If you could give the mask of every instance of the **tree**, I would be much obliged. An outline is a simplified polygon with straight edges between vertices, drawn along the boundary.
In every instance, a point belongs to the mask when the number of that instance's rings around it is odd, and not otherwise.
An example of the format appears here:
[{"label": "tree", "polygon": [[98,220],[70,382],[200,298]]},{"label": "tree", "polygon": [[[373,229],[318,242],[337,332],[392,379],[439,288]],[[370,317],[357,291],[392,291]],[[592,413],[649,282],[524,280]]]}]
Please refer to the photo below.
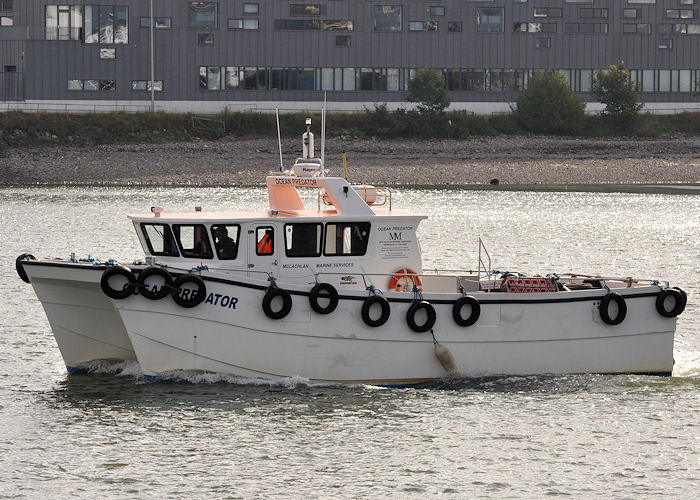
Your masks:
[{"label": "tree", "polygon": [[408,83],[408,100],[411,102],[418,102],[418,111],[423,112],[440,113],[446,109],[450,104],[450,100],[444,79],[440,73],[434,70],[427,69],[423,69],[418,71],[412,79]]},{"label": "tree", "polygon": [[630,73],[625,67],[623,60],[617,65],[611,65],[609,70],[596,72],[593,78],[591,92],[597,100],[605,105],[605,109],[602,114],[614,120],[618,126],[627,127],[633,123],[644,104],[639,101],[639,91],[637,85],[631,81]]},{"label": "tree", "polygon": [[530,79],[528,87],[517,95],[513,110],[519,122],[528,130],[535,133],[558,134],[567,134],[574,133],[579,130],[583,121],[585,110],[585,103],[573,94],[569,85],[560,72],[547,71],[536,75]]}]

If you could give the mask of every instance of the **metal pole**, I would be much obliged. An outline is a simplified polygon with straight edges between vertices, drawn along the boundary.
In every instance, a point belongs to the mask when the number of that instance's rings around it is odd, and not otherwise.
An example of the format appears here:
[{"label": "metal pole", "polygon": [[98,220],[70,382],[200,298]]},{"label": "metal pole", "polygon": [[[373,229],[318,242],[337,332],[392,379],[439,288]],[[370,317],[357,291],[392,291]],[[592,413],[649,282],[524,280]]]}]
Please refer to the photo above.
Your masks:
[{"label": "metal pole", "polygon": [[155,71],[154,60],[154,31],[155,27],[154,25],[153,0],[150,0],[150,64],[151,68],[150,75],[151,99],[151,112],[153,113],[155,110],[155,86],[154,75]]}]

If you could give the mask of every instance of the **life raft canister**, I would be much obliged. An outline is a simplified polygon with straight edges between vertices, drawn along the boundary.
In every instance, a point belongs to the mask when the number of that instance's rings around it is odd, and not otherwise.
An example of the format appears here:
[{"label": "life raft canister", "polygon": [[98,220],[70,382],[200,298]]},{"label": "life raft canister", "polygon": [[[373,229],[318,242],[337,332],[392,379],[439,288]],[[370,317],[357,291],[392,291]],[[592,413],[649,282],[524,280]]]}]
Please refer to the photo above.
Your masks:
[{"label": "life raft canister", "polygon": [[419,276],[412,270],[408,268],[403,268],[396,271],[390,279],[389,281],[388,290],[397,290],[397,285],[400,285],[403,291],[413,291],[414,284],[422,292],[422,282]]}]

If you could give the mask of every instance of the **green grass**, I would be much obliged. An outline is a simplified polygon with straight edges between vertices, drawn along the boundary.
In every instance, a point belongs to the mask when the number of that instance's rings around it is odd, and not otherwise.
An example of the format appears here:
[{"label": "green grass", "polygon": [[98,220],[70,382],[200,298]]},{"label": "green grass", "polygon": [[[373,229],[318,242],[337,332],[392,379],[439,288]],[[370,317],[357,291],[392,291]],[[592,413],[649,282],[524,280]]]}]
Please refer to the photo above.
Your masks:
[{"label": "green grass", "polygon": [[[267,113],[225,111],[202,119],[191,114],[157,113],[110,113],[88,114],[32,113],[9,111],[0,114],[0,147],[49,144],[72,144],[79,146],[92,144],[165,142],[170,141],[213,140],[228,136],[276,135],[276,115]],[[378,105],[371,109],[354,113],[328,113],[328,136],[345,136],[386,139],[395,138],[464,139],[475,136],[520,135],[529,133],[512,114],[477,115],[463,111],[424,114],[407,110],[388,111],[386,105]],[[585,137],[629,136],[652,137],[675,133],[700,135],[700,113],[687,113],[669,115],[654,115],[642,113],[632,125],[622,130],[600,115],[587,115],[578,135]],[[281,134],[294,137],[303,132],[306,113],[287,113],[280,115]],[[315,134],[320,131],[320,114],[311,114]]]}]

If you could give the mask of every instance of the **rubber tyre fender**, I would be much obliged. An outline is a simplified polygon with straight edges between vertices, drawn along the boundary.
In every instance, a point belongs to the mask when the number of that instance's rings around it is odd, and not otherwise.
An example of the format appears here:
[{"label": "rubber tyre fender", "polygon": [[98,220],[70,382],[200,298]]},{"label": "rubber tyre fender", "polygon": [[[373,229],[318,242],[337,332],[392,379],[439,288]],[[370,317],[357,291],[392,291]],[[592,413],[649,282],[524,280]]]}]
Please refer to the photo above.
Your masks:
[{"label": "rubber tyre fender", "polygon": [[[671,318],[675,317],[682,313],[686,305],[687,297],[684,301],[684,296],[679,289],[672,288],[670,289],[663,289],[658,292],[656,302],[656,308],[659,314],[664,317]],[[674,306],[670,311],[665,308],[665,301],[668,296],[672,296],[674,299]]]},{"label": "rubber tyre fender", "polygon": [[[263,311],[269,318],[277,320],[281,319],[287,316],[291,310],[292,306],[292,298],[290,292],[278,287],[273,287],[268,289],[263,299],[262,304]],[[273,300],[278,297],[281,297],[283,301],[283,307],[278,311],[273,311],[271,305]]]},{"label": "rubber tyre fender", "polygon": [[28,253],[23,253],[17,257],[16,262],[16,269],[17,273],[22,280],[26,283],[30,283],[28,276],[21,263],[23,260],[27,259],[31,260],[35,260],[35,258],[32,254]]},{"label": "rubber tyre fender", "polygon": [[[481,308],[477,299],[469,295],[458,298],[453,304],[452,315],[456,324],[463,327],[467,327],[476,323],[480,316]],[[470,305],[472,309],[470,316],[466,318],[463,317],[461,312],[464,305]]]},{"label": "rubber tyre fender", "polygon": [[[322,314],[330,314],[338,307],[339,298],[337,290],[330,283],[317,283],[311,290],[309,296],[310,307],[317,313]],[[327,293],[327,297],[324,294],[324,298],[328,298],[330,302],[325,308],[320,306],[318,301],[320,294],[325,291]]]},{"label": "rubber tyre fender", "polygon": [[[171,293],[172,297],[176,304],[184,308],[192,308],[198,305],[204,301],[207,295],[205,283],[199,276],[188,274],[179,277],[174,281]],[[197,289],[196,293],[186,299],[181,296],[179,292],[183,285],[189,283],[196,285]]]},{"label": "rubber tyre fender", "polygon": [[[157,266],[151,266],[140,272],[137,281],[137,285],[141,294],[146,298],[152,300],[158,300],[167,297],[171,292],[173,281],[172,277],[168,271],[161,267]],[[146,279],[152,276],[161,276],[164,280],[164,285],[156,292],[152,291],[145,283]]]},{"label": "rubber tyre fender", "polygon": [[679,314],[683,312],[684,311],[687,304],[687,293],[682,289],[678,287],[672,287],[673,289],[678,291],[681,295],[683,303],[682,309],[679,313]]},{"label": "rubber tyre fender", "polygon": [[[129,267],[121,265],[116,266],[111,266],[106,269],[102,275],[101,280],[101,289],[109,298],[120,300],[129,297],[135,290],[135,284],[136,280],[134,274]],[[116,290],[111,287],[109,283],[109,279],[114,276],[120,276],[126,277],[128,284],[121,290]]]},{"label": "rubber tyre fender", "polygon": [[[387,299],[381,296],[376,295],[372,295],[365,300],[362,306],[361,315],[364,322],[371,327],[377,327],[381,326],[387,322],[390,316],[391,310],[390,305]],[[375,303],[381,304],[380,305],[382,312],[379,318],[375,320],[371,319],[369,312],[371,308]]]},{"label": "rubber tyre fender", "polygon": [[[610,325],[618,325],[625,319],[627,312],[627,306],[624,297],[614,292],[612,292],[604,296],[601,300],[599,308],[601,319],[606,323]],[[618,313],[615,318],[611,318],[609,314],[609,305],[614,300],[618,307]]]},{"label": "rubber tyre fender", "polygon": [[[435,324],[437,318],[435,309],[428,301],[422,300],[423,301],[414,302],[409,308],[407,312],[406,318],[408,325],[414,332],[421,333],[427,332],[428,330],[432,329]],[[418,325],[415,320],[416,313],[422,309],[424,309],[427,315],[427,321],[422,325]]]}]

